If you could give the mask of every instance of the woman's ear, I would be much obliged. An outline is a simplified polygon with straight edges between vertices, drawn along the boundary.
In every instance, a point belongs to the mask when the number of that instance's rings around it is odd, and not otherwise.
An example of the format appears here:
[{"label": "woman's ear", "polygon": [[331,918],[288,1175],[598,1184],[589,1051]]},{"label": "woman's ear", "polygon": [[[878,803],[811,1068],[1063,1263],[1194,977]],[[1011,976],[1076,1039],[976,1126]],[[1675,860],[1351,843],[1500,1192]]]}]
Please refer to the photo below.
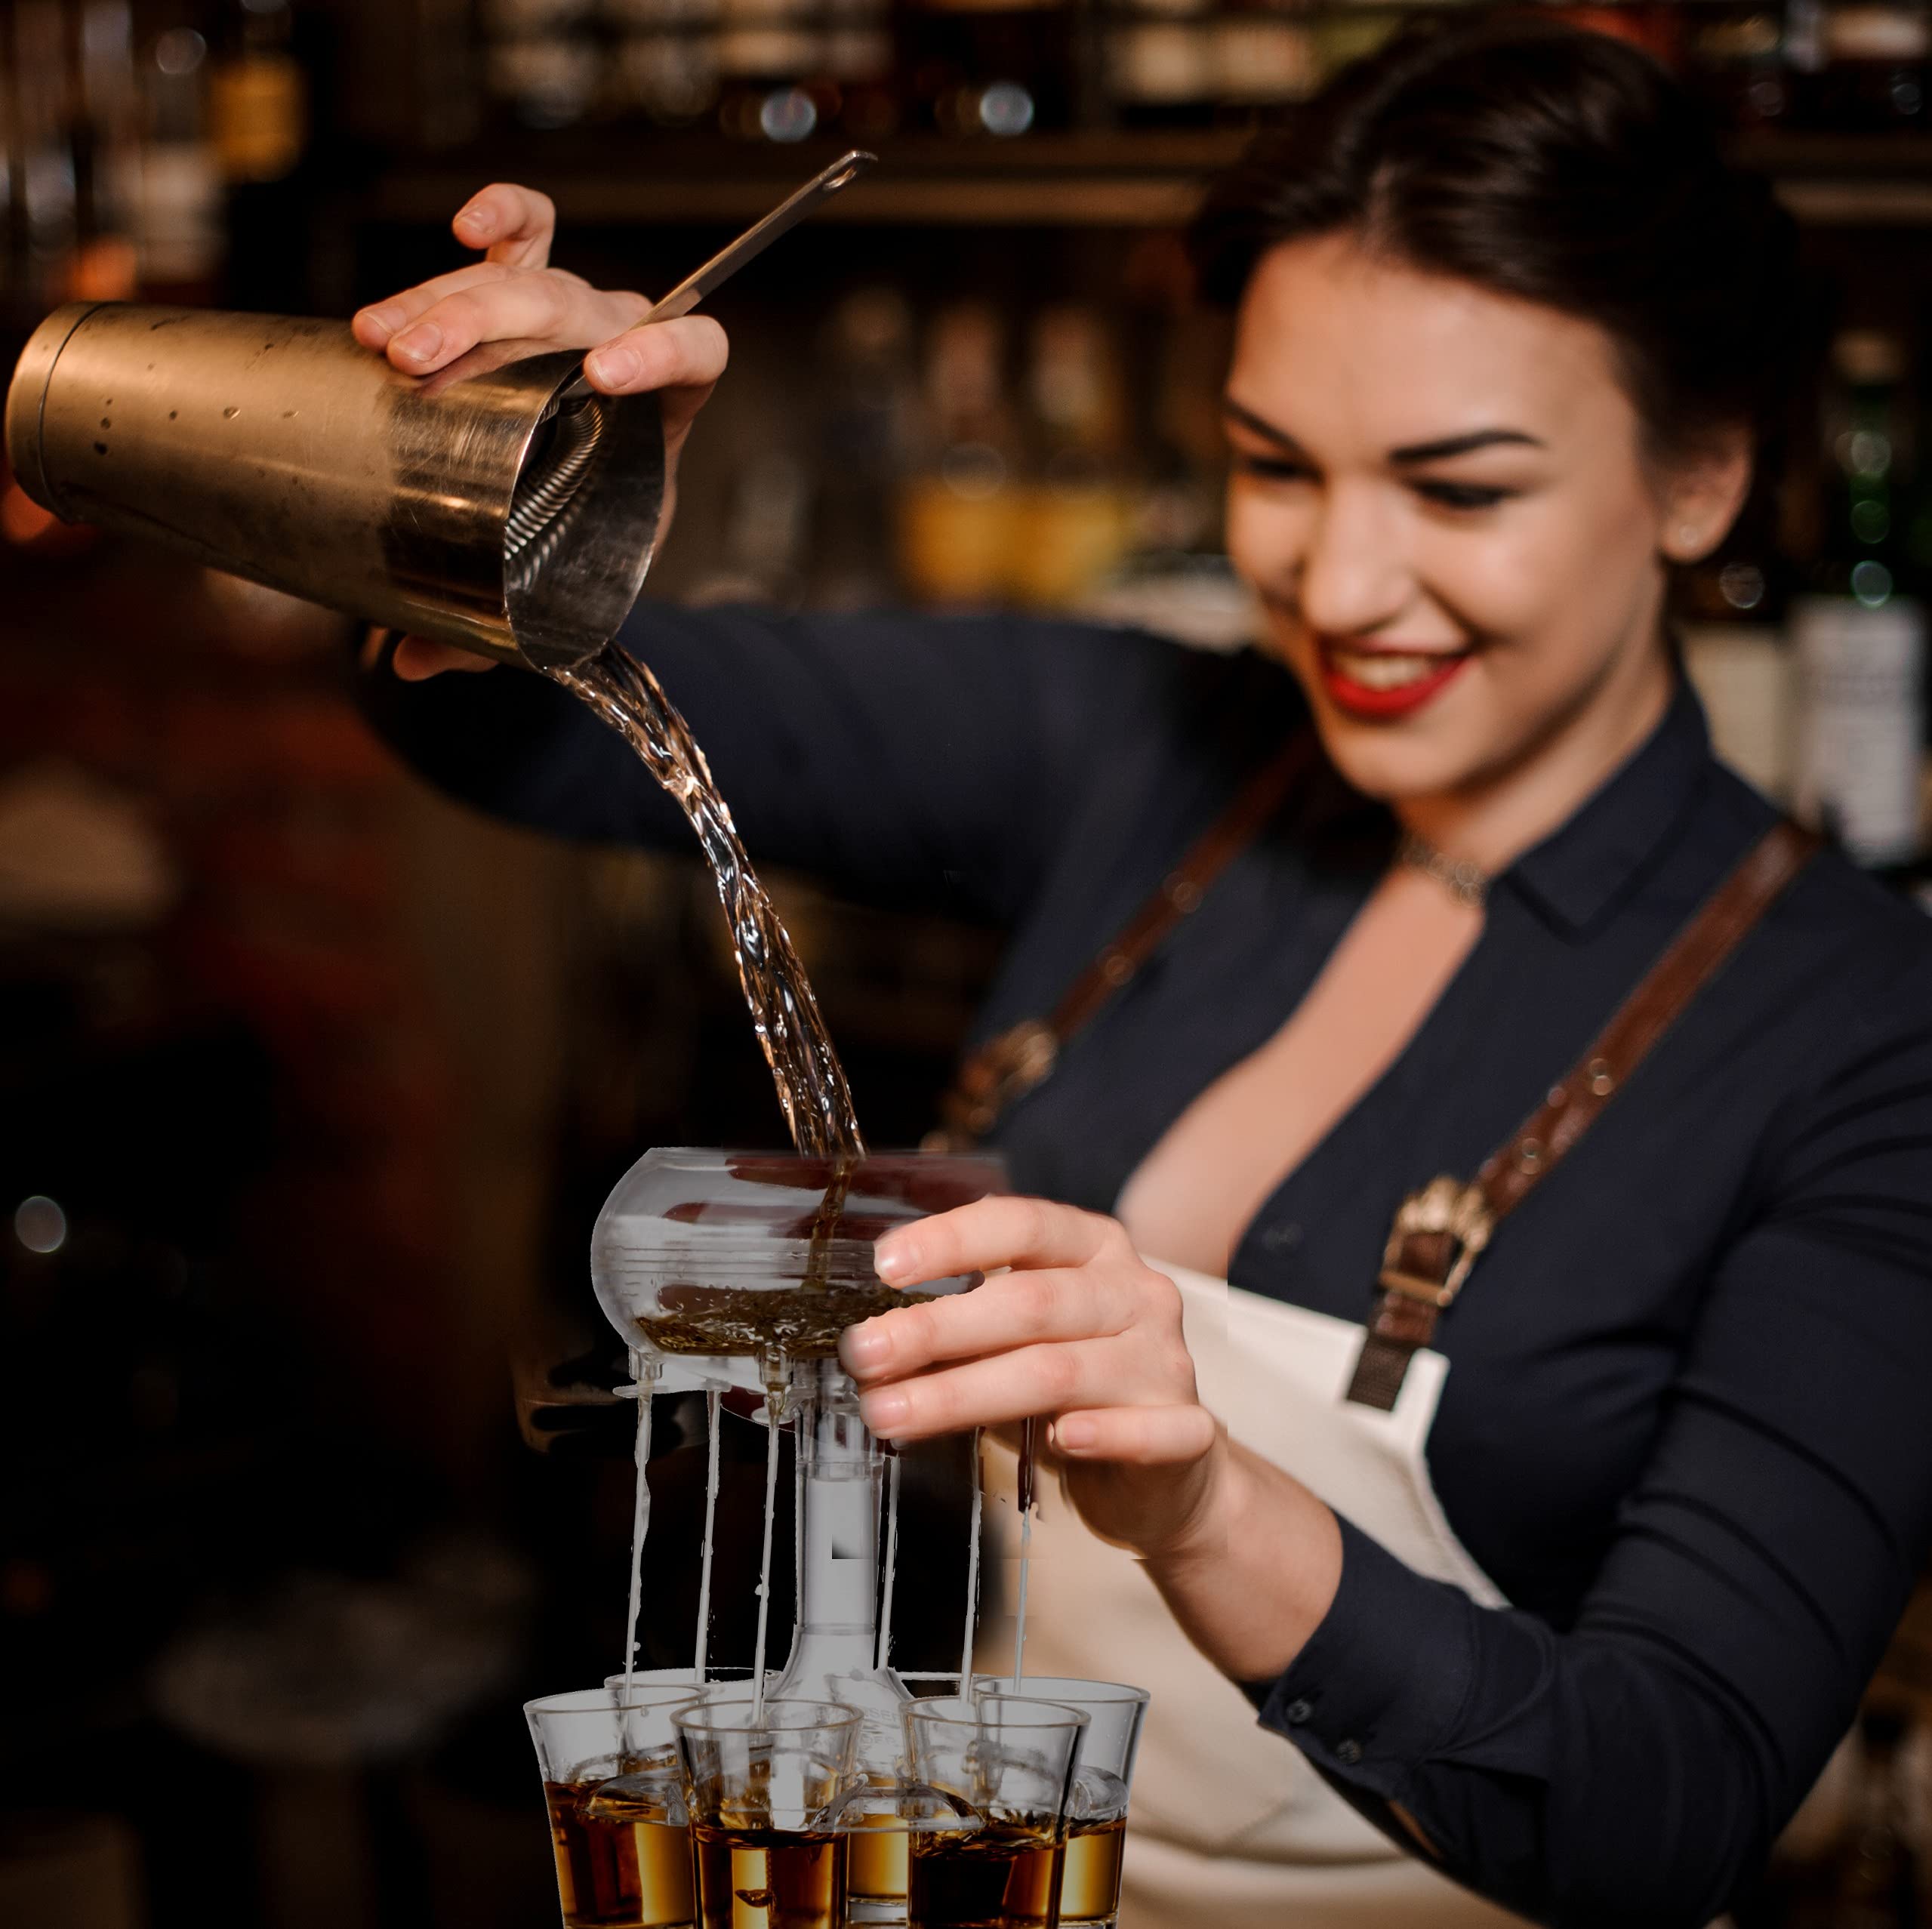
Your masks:
[{"label": "woman's ear", "polygon": [[1668,561],[1681,564],[1694,563],[1709,554],[1724,540],[1742,509],[1750,487],[1753,469],[1753,443],[1749,431],[1741,425],[1717,432],[1693,453],[1681,458],[1672,471],[1664,495],[1659,548]]}]

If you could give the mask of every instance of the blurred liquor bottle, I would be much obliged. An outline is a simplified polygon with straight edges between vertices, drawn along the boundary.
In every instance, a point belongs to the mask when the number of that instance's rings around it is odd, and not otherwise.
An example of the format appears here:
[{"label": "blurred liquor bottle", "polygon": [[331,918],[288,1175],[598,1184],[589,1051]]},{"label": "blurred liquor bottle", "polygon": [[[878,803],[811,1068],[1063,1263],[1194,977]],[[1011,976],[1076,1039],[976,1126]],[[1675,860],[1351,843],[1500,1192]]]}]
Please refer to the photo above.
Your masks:
[{"label": "blurred liquor bottle", "polygon": [[1805,119],[1816,125],[1868,132],[1921,126],[1925,122],[1928,54],[1932,51],[1932,11],[1923,0],[1887,0],[1887,4],[1865,4],[1827,5],[1818,22],[1818,59],[1809,84]]},{"label": "blurred liquor bottle", "polygon": [[1117,119],[1128,126],[1194,125],[1210,120],[1220,92],[1216,28],[1210,0],[1114,0],[1103,30],[1105,83]]},{"label": "blurred liquor bottle", "polygon": [[615,105],[621,113],[640,117],[662,127],[679,128],[694,125],[711,114],[718,104],[721,82],[719,61],[722,0],[604,0],[602,20],[614,41]]},{"label": "blurred liquor bottle", "polygon": [[14,325],[30,325],[47,307],[66,299],[124,300],[134,291],[136,260],[131,232],[138,180],[138,111],[130,17],[126,0],[23,0],[0,11],[0,213],[5,219],[5,248],[0,248],[0,309]]},{"label": "blurred liquor bottle", "polygon": [[898,129],[904,116],[896,71],[898,57],[891,0],[830,0],[824,45],[824,71],[833,97],[832,105],[846,137],[863,146],[885,140]]},{"label": "blurred liquor bottle", "polygon": [[997,602],[1008,594],[1022,504],[1017,484],[1021,442],[1006,380],[1007,332],[1003,316],[990,304],[966,301],[940,310],[929,325],[919,458],[899,488],[895,518],[901,579],[911,596],[929,602],[977,604]]},{"label": "blurred liquor bottle", "polygon": [[203,33],[186,21],[185,6],[145,45],[140,62],[143,132],[134,223],[140,284],[149,298],[198,305],[213,300],[224,252],[223,186],[219,157],[211,134],[208,111],[209,49]]},{"label": "blurred liquor bottle", "polygon": [[533,128],[551,129],[572,125],[590,116],[598,104],[603,54],[593,29],[591,0],[481,0],[480,16],[484,33],[485,85],[491,98],[519,122]]},{"label": "blurred liquor bottle", "polygon": [[735,138],[788,143],[806,140],[818,131],[827,107],[834,106],[824,85],[825,39],[813,0],[723,0],[723,24],[718,42],[721,91],[718,121],[724,133]]},{"label": "blurred liquor bottle", "polygon": [[82,0],[67,11],[69,69],[68,122],[74,174],[75,244],[64,292],[78,300],[126,300],[137,291],[137,259],[133,233],[141,162],[139,96],[135,68],[132,17],[127,0]]},{"label": "blurred liquor bottle", "polygon": [[1115,119],[1130,128],[1248,124],[1268,109],[1307,98],[1327,73],[1371,48],[1398,23],[1399,17],[1384,12],[1354,17],[1345,11],[1310,22],[1266,10],[1225,11],[1206,0],[1114,0],[1104,29],[1104,72]]},{"label": "blurred liquor bottle", "polygon": [[307,80],[295,52],[294,13],[287,0],[230,0],[223,10],[220,42],[209,81],[209,114],[211,133],[224,178],[233,186],[279,182],[294,171],[307,143],[309,106]]},{"label": "blurred liquor bottle", "polygon": [[1126,395],[1117,344],[1099,310],[1071,303],[1042,310],[1031,325],[1026,385],[1031,474],[1020,497],[1009,577],[1010,593],[1034,606],[1065,608],[1077,603],[1098,588],[1120,565],[1132,541],[1132,501],[1129,487]]},{"label": "blurred liquor bottle", "polygon": [[1926,681],[1926,618],[1923,605],[1901,593],[1905,513],[1913,464],[1903,349],[1897,337],[1872,330],[1842,333],[1834,344],[1824,417],[1826,503],[1820,550],[1811,569],[1811,591],[1795,601],[1790,618],[1798,675],[1795,797],[1800,814],[1834,830],[1860,861],[1879,867],[1909,863],[1920,849]]},{"label": "blurred liquor bottle", "polygon": [[1737,13],[1719,13],[1691,25],[1687,77],[1721,123],[1740,128],[1781,123],[1792,118],[1794,104],[1792,54],[1801,48],[1814,66],[1815,35],[1803,39],[1793,35],[1789,8],[1763,5]]},{"label": "blurred liquor bottle", "polygon": [[298,171],[311,136],[310,79],[297,47],[296,15],[288,0],[225,0],[218,24],[208,94],[211,133],[225,186],[228,256],[223,299],[232,307],[274,312],[305,312],[310,307],[310,228]]},{"label": "blurred liquor bottle", "polygon": [[5,263],[10,321],[26,327],[57,300],[71,269],[76,238],[75,169],[67,105],[69,93],[64,20],[57,0],[17,0],[11,8],[0,8],[0,126],[5,139],[8,237]]},{"label": "blurred liquor bottle", "polygon": [[855,289],[840,300],[827,320],[819,342],[815,517],[807,596],[817,606],[849,609],[883,605],[891,600],[898,586],[892,510],[911,458],[920,408],[912,313],[904,297],[895,287],[873,285]]},{"label": "blurred liquor bottle", "polygon": [[1059,128],[1090,123],[1101,116],[1102,106],[1084,29],[1089,0],[906,0],[899,18],[901,89],[908,119],[916,125],[957,138],[1015,138],[1037,128]]}]

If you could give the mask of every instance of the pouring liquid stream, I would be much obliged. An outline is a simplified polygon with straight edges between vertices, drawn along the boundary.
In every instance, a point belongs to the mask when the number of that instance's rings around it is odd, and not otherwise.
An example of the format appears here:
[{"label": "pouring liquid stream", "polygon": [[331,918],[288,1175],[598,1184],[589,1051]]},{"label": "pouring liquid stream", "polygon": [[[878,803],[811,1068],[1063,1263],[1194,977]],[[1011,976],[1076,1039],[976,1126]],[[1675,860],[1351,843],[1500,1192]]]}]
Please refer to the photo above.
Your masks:
[{"label": "pouring liquid stream", "polygon": [[[548,672],[630,745],[651,775],[684,812],[697,836],[726,917],[738,978],[793,1145],[801,1154],[834,1158],[834,1177],[813,1219],[807,1277],[823,1285],[827,1247],[850,1185],[849,1162],[866,1150],[845,1074],[796,950],[752,866],[701,747],[649,670],[612,644],[585,664]],[[755,1704],[762,1711],[781,1397],[767,1392],[768,1466],[754,1669]],[[641,1383],[638,1481],[625,1655],[627,1687],[634,1666],[636,1625],[639,1608],[642,1539],[648,1522],[649,1397]],[[694,1680],[701,1686],[706,1664],[713,1533],[716,1494],[718,1401],[710,1395],[707,1511]],[[781,1355],[767,1361],[767,1384],[782,1388],[787,1376]]]},{"label": "pouring liquid stream", "polygon": [[712,873],[729,926],[739,978],[793,1144],[803,1155],[861,1157],[866,1150],[845,1075],[796,951],[750,863],[701,749],[650,670],[612,644],[585,664],[548,672],[622,737],[690,821]]},{"label": "pouring liquid stream", "polygon": [[[806,1284],[825,1286],[830,1246],[850,1186],[850,1163],[867,1150],[845,1074],[796,951],[750,863],[701,750],[650,670],[612,644],[586,664],[549,672],[629,743],[654,778],[681,808],[697,834],[728,921],[738,975],[794,1145],[801,1155],[831,1158],[834,1172],[811,1226]],[[788,1364],[775,1352],[766,1356],[767,1473],[754,1662],[754,1707],[763,1709],[780,1427]],[[719,1396],[707,1394],[707,1486],[693,1681],[701,1687],[705,1678],[719,1449]],[[648,1524],[649,1399],[641,1384],[638,1484],[626,1647],[627,1683],[633,1669],[643,1535]],[[888,1463],[885,1572],[877,1661],[883,1667],[889,1655],[896,1562],[899,1467],[895,1456]],[[1013,1678],[1021,1678],[1034,1434],[1030,1422],[1024,1434],[1021,1464],[1022,1527]],[[967,1624],[963,1651],[963,1686],[969,1683],[973,1623],[976,1618],[980,1489],[975,1450]],[[804,1468],[803,1422],[793,1416],[801,1441],[798,1471]]]}]

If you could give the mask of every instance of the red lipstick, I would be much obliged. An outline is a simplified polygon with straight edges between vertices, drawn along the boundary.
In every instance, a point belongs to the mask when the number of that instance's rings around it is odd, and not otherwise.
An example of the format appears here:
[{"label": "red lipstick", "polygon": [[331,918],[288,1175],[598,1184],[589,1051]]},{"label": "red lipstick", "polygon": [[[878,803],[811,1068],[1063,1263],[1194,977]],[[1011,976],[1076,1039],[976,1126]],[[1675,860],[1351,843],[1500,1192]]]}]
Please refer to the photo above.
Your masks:
[{"label": "red lipstick", "polygon": [[1354,680],[1337,667],[1327,648],[1320,648],[1317,653],[1323,688],[1339,708],[1364,719],[1379,720],[1402,716],[1416,710],[1439,693],[1471,659],[1465,652],[1446,658],[1440,667],[1408,683],[1391,688],[1373,688]]}]

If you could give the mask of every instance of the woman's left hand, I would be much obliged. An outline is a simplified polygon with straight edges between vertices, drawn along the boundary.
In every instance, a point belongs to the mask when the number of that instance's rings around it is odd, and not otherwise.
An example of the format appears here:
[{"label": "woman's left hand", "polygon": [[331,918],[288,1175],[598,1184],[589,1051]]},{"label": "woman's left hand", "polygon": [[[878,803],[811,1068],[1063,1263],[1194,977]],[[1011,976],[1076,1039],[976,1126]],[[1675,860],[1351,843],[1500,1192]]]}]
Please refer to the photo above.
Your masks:
[{"label": "woman's left hand", "polygon": [[1074,1505],[1094,1532],[1151,1559],[1182,1555],[1208,1533],[1229,1457],[1225,1431],[1197,1400],[1194,1364],[1183,1339],[1181,1295],[1172,1281],[1143,1262],[1117,1221],[1037,1198],[988,1197],[895,1230],[880,1240],[875,1261],[882,1277],[901,1289],[972,1271],[1010,1268],[973,1290],[886,1312],[846,1331],[840,1357],[861,1389],[861,1413],[873,1432],[899,1442],[1043,1416],[1052,1419],[1050,1449]]}]

